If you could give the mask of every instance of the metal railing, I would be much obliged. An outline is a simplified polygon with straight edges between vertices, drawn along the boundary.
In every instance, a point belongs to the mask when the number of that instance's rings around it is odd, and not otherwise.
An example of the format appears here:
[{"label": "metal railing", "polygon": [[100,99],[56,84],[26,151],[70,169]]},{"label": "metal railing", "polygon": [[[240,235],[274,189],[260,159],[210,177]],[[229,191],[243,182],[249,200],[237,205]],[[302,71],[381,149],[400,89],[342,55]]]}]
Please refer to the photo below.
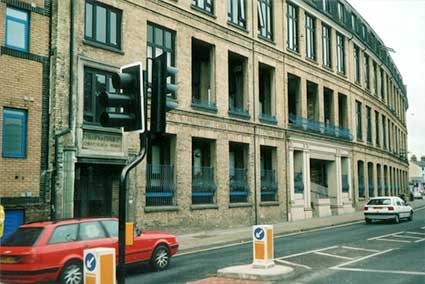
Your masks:
[{"label": "metal railing", "polygon": [[230,189],[229,193],[230,203],[245,202],[247,202],[249,189],[247,177],[247,170],[244,168],[233,168],[231,169],[230,170],[229,181],[230,185]]},{"label": "metal railing", "polygon": [[240,116],[249,117],[249,111],[246,109],[242,107],[239,107],[230,105],[229,108],[229,112],[232,114],[238,115]]},{"label": "metal railing", "polygon": [[275,171],[273,170],[261,170],[261,201],[276,201],[277,185],[275,175]]},{"label": "metal railing", "polygon": [[364,178],[363,176],[358,176],[358,193],[359,197],[365,197],[365,193]]},{"label": "metal railing", "polygon": [[350,188],[349,185],[348,175],[342,175],[342,192],[347,193],[348,193]]},{"label": "metal railing", "polygon": [[146,206],[161,206],[174,205],[175,188],[174,175],[174,170],[172,165],[156,165],[148,164],[146,170]]},{"label": "metal railing", "polygon": [[216,103],[214,101],[210,101],[201,99],[198,99],[194,97],[192,97],[192,105],[198,107],[214,110],[218,109],[217,108]]},{"label": "metal railing", "polygon": [[214,197],[216,189],[215,179],[214,174],[214,167],[192,167],[192,204],[210,204],[214,203]]},{"label": "metal railing", "polygon": [[370,183],[369,182],[368,187],[369,197],[373,197],[374,195],[374,185]]},{"label": "metal railing", "polygon": [[294,192],[297,193],[303,193],[304,191],[303,173],[301,172],[295,172],[294,175]]},{"label": "metal railing", "polygon": [[289,116],[289,122],[293,128],[308,131],[312,131],[316,133],[325,135],[339,138],[349,140],[353,140],[353,136],[349,129],[313,120],[300,117],[294,114],[290,113]]}]

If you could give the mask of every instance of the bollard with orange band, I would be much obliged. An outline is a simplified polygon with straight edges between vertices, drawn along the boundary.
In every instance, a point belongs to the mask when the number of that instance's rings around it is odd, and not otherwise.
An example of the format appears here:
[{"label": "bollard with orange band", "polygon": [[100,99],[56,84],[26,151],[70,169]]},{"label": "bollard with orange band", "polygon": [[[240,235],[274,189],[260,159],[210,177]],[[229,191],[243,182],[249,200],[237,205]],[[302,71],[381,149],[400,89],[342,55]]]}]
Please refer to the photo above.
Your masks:
[{"label": "bollard with orange band", "polygon": [[84,250],[84,284],[116,284],[116,280],[115,271],[116,267],[115,262],[115,248],[95,248],[93,249],[88,249]]},{"label": "bollard with orange band", "polygon": [[273,239],[273,225],[260,225],[256,226],[253,226],[253,268],[269,268],[274,266],[274,262],[273,260],[274,256]]}]

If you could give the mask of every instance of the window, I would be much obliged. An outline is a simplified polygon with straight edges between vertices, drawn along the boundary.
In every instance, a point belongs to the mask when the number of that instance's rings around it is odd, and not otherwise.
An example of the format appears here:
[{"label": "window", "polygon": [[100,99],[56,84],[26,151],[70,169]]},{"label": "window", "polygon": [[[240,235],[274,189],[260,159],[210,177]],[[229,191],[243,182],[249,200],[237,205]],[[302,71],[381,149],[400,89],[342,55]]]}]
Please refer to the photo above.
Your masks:
[{"label": "window", "polygon": [[351,15],[351,25],[352,31],[355,31],[356,33],[357,29],[357,18],[355,14],[353,12]]},{"label": "window", "polygon": [[98,99],[99,96],[102,91],[106,91],[109,93],[114,93],[116,92],[112,84],[112,73],[86,67],[84,70],[84,122],[94,124],[100,124],[100,116],[104,109],[101,106]]},{"label": "window", "polygon": [[329,12],[330,10],[330,5],[329,0],[322,0],[322,7],[323,11]]},{"label": "window", "polygon": [[[175,32],[160,26],[148,22],[147,29],[148,34],[147,41],[147,58],[154,58],[160,55],[165,52],[167,53],[167,66],[175,66]],[[148,77],[148,93],[152,92],[151,91],[152,77],[152,61],[147,59]],[[169,83],[174,83],[173,81]],[[167,79],[170,80],[170,78]]]},{"label": "window", "polygon": [[194,7],[202,10],[210,14],[214,14],[214,0],[192,0],[192,7]]},{"label": "window", "polygon": [[338,19],[342,22],[344,22],[345,16],[345,9],[344,5],[340,2],[337,3]]},{"label": "window", "polygon": [[228,52],[228,75],[229,79],[228,82],[229,104],[229,114],[236,115],[240,117],[241,115],[246,118],[249,118],[249,114],[247,108],[246,84],[246,70],[247,58],[234,53]]},{"label": "window", "polygon": [[19,228],[14,232],[7,237],[6,240],[2,241],[1,245],[5,247],[31,247],[35,245],[40,237],[44,229],[43,227],[30,227],[24,228],[26,227],[22,228]]},{"label": "window", "polygon": [[384,100],[385,98],[385,88],[384,83],[385,85],[384,78],[384,71],[381,67],[380,70],[380,85],[381,99]]},{"label": "window", "polygon": [[365,78],[365,85],[366,89],[370,90],[370,77],[369,79],[370,71],[369,61],[369,57],[365,52],[364,56],[364,60]]},{"label": "window", "polygon": [[366,40],[367,38],[367,29],[365,24],[362,24],[361,27],[361,33],[362,39]]},{"label": "window", "polygon": [[7,7],[6,10],[6,22],[5,43],[6,47],[7,47],[27,52],[29,45],[29,16],[27,12],[13,8]]},{"label": "window", "polygon": [[103,238],[107,238],[105,232],[101,226],[99,222],[82,222],[84,223],[80,223],[80,228],[79,232],[80,240],[91,240]]},{"label": "window", "polygon": [[274,115],[274,110],[275,106],[273,92],[273,84],[274,68],[260,63],[259,70],[259,95],[260,121],[266,122],[275,123],[276,119]]},{"label": "window", "polygon": [[366,107],[366,111],[367,129],[367,142],[371,144],[372,142],[372,121],[371,108],[367,106]]},{"label": "window", "polygon": [[328,26],[323,24],[322,27],[322,40],[323,60],[323,65],[330,68],[332,67],[331,47],[331,28]]},{"label": "window", "polygon": [[379,118],[380,116],[378,112],[376,110],[375,112],[375,138],[376,146],[379,146],[380,144],[380,127]]},{"label": "window", "polygon": [[22,158],[26,157],[27,123],[27,113],[25,110],[6,108],[4,108],[3,113],[2,145],[2,156],[10,158]]},{"label": "window", "polygon": [[77,239],[77,234],[78,224],[71,224],[69,225],[65,225],[56,227],[48,243],[51,244],[59,243],[76,241]]},{"label": "window", "polygon": [[214,88],[215,90],[214,81],[214,63],[214,46],[208,43],[192,38],[192,106],[200,107],[204,110],[210,110],[217,111]]},{"label": "window", "polygon": [[291,50],[298,52],[298,12],[297,7],[292,4],[288,3],[287,4],[287,47]]},{"label": "window", "polygon": [[374,86],[374,93],[377,97],[378,95],[378,87],[377,70],[377,66],[376,62],[373,62],[373,70],[374,78],[373,82]]},{"label": "window", "polygon": [[357,127],[357,139],[358,141],[362,141],[363,137],[362,136],[362,105],[360,102],[356,101],[356,109]]},{"label": "window", "polygon": [[355,62],[354,67],[355,68],[354,73],[354,79],[355,83],[360,84],[360,73],[361,75],[360,68],[360,51],[359,47],[355,45],[354,48],[354,58]]},{"label": "window", "polygon": [[227,4],[228,12],[228,21],[241,27],[245,29],[246,29],[246,8],[245,1],[247,0],[228,0],[228,6]]},{"label": "window", "polygon": [[309,15],[306,14],[306,50],[307,58],[315,60],[316,58],[316,47],[315,28],[316,30],[315,23],[315,19]]},{"label": "window", "polygon": [[258,14],[258,33],[260,37],[270,40],[273,40],[272,26],[273,20],[273,12],[272,1],[270,0],[258,0],[257,4]]},{"label": "window", "polygon": [[342,34],[337,34],[337,71],[341,73],[345,74],[345,51],[344,36],[340,35]]},{"label": "window", "polygon": [[105,221],[101,221],[101,222],[105,228],[110,238],[111,237],[118,237],[118,223],[115,221],[111,220],[107,220]]},{"label": "window", "polygon": [[91,41],[112,47],[120,49],[121,47],[121,11],[117,9],[94,0],[86,0],[85,7],[85,39]]}]

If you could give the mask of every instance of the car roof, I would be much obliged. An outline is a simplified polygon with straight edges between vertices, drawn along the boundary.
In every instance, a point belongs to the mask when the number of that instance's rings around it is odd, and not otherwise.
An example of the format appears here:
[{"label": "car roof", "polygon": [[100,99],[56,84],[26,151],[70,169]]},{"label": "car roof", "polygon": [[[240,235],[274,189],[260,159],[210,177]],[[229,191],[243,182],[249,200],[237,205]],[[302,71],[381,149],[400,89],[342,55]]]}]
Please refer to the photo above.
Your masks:
[{"label": "car roof", "polygon": [[117,221],[117,219],[115,218],[110,217],[108,218],[88,218],[74,219],[70,219],[51,221],[40,221],[28,223],[21,226],[22,227],[44,227],[52,225],[56,226],[59,225],[70,224],[84,222],[92,221],[113,220]]}]

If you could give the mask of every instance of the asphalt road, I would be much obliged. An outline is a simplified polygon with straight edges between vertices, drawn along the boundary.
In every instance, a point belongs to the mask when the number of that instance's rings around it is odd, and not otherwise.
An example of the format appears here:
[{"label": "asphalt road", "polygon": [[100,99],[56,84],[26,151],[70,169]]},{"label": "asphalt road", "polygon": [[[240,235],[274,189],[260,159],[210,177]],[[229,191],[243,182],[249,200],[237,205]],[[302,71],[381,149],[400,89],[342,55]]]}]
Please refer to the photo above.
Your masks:
[{"label": "asphalt road", "polygon": [[[295,268],[295,274],[289,279],[277,283],[311,284],[370,283],[401,284],[425,284],[425,210],[415,211],[414,221],[404,221],[399,224],[385,223],[374,223],[370,225],[362,223],[287,236],[275,239],[275,257],[277,265],[287,265]],[[152,272],[146,267],[130,270],[126,282],[128,284],[150,284],[175,283],[182,284],[216,275],[217,269],[240,264],[248,264],[252,262],[252,243],[174,257],[168,270],[161,272]]]}]

